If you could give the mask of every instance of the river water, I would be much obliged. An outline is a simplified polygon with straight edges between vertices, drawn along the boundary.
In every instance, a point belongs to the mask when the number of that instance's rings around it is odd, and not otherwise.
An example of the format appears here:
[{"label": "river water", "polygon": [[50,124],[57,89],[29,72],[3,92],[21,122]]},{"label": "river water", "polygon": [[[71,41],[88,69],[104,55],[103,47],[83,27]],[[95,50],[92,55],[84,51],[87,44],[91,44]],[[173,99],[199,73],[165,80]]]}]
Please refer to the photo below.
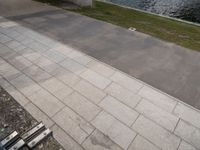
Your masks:
[{"label": "river water", "polygon": [[192,22],[200,23],[200,0],[106,0],[106,1],[114,3],[131,7],[154,13],[168,16],[185,20]]}]

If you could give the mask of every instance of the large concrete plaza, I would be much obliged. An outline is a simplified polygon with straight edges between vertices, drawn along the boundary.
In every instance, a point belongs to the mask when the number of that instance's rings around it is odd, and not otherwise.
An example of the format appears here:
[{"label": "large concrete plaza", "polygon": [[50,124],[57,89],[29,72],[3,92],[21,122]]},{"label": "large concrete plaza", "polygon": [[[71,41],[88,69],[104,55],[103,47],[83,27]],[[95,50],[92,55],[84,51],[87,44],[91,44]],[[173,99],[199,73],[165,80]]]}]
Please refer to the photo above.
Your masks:
[{"label": "large concrete plaza", "polygon": [[[17,3],[13,6],[9,3],[0,0],[0,6],[5,8],[0,10],[0,85],[5,89],[31,114],[40,121],[42,121],[53,130],[54,136],[63,146],[67,150],[162,150],[200,150],[200,112],[195,108],[200,108],[199,97],[199,84],[200,54],[169,43],[165,43],[147,35],[141,33],[128,31],[119,27],[66,11],[42,4],[24,0]],[[30,5],[29,10],[26,6]]]},{"label": "large concrete plaza", "polygon": [[[136,32],[132,32],[128,30],[100,21],[52,7],[33,2],[30,0],[0,0],[0,14],[5,17],[9,18],[11,20],[16,21],[21,25],[47,36],[64,44],[70,45],[83,52],[130,75],[147,83],[175,97],[180,99],[186,103],[200,109],[200,82],[199,78],[200,74],[200,53],[183,48],[170,43],[164,42],[147,35]],[[57,15],[56,19],[45,17],[52,14]]]}]

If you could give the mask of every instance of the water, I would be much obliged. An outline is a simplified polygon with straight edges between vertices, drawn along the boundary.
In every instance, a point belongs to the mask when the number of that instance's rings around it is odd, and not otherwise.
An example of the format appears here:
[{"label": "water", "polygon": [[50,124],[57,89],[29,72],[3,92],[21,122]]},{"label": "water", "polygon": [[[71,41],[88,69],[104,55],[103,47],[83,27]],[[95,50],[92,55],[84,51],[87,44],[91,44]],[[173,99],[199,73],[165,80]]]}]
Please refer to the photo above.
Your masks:
[{"label": "water", "polygon": [[192,22],[200,23],[200,0],[106,0],[106,1],[114,3],[131,7],[154,13],[168,16],[185,20]]}]

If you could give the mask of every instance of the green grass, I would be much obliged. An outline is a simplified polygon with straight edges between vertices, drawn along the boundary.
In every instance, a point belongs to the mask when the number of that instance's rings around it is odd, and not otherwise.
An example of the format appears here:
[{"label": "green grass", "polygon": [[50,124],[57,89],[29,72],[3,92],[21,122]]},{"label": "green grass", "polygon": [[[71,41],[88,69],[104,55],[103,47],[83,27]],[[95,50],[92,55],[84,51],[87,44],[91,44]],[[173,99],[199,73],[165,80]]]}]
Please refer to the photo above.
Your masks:
[{"label": "green grass", "polygon": [[135,10],[125,8],[110,4],[105,3],[103,2],[95,1],[94,7],[93,8],[89,7],[85,7],[77,9],[71,10],[69,11],[72,11],[94,18],[108,22],[125,28],[133,27],[137,29],[137,31],[139,31],[148,34],[166,41],[172,42],[182,46],[188,48],[195,50],[200,51],[200,27],[180,22],[149,14],[140,12]]}]

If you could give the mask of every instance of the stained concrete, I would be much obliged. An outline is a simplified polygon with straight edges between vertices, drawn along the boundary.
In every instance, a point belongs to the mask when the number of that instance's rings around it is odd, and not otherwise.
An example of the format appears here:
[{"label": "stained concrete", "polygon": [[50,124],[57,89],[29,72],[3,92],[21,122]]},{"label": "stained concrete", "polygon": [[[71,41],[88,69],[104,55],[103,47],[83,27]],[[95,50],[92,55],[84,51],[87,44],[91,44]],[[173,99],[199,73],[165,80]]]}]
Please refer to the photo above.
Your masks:
[{"label": "stained concrete", "polygon": [[[103,22],[70,12],[27,0],[8,0],[5,6],[5,0],[0,0],[0,12],[1,16],[5,16],[10,19],[16,21],[25,26],[52,38],[77,48],[81,51],[100,60],[133,76],[167,93],[182,100],[183,101],[199,109],[200,109],[200,53],[186,49],[176,45],[162,41],[142,33],[134,32]],[[60,16],[60,14],[65,15],[62,17],[48,17],[51,15],[56,15]],[[15,5],[13,6],[13,1],[15,1]],[[9,7],[9,11],[5,9]],[[32,21],[34,19],[37,21]]]}]

